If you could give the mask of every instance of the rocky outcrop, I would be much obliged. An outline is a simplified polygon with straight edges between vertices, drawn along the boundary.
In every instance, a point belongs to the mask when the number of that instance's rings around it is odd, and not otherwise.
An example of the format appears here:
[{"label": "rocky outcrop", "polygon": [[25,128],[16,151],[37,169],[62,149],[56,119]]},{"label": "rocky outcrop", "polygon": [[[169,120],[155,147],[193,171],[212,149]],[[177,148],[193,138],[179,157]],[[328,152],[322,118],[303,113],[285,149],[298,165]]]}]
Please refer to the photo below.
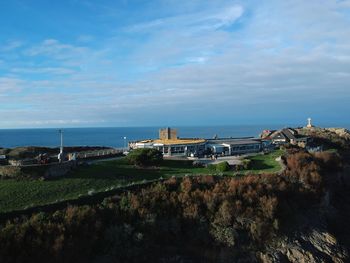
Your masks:
[{"label": "rocky outcrop", "polygon": [[346,182],[350,179],[350,174],[348,169],[344,169],[341,173],[334,173],[334,177],[341,175],[345,178],[342,180],[335,179],[333,183],[328,185],[327,191],[325,191],[324,196],[319,205],[315,207],[311,207],[306,210],[295,215],[296,218],[294,222],[288,229],[293,229],[288,235],[288,230],[283,234],[276,237],[270,244],[266,244],[265,251],[257,253],[257,257],[264,263],[281,262],[303,263],[304,262],[319,263],[317,262],[326,263],[331,262],[342,263],[349,262],[350,255],[349,250],[349,235],[348,224],[350,201],[349,186]]},{"label": "rocky outcrop", "polygon": [[300,233],[291,238],[284,237],[275,242],[276,245],[268,248],[267,251],[259,255],[261,261],[265,263],[280,262],[306,263],[329,262],[346,263],[349,256],[347,249],[339,244],[334,236],[328,232],[325,232],[321,230],[314,229],[308,233]]},{"label": "rocky outcrop", "polygon": [[347,139],[345,140],[350,140],[350,131],[344,128],[326,128],[325,130],[336,134],[342,138]]}]

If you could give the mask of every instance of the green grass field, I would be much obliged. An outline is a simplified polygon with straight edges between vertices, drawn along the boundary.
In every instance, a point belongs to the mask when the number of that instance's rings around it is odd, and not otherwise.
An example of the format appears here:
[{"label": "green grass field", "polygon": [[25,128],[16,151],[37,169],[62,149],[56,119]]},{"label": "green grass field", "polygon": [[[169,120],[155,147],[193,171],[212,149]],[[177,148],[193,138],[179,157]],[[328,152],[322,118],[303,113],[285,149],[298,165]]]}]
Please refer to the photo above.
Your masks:
[{"label": "green grass field", "polygon": [[190,162],[172,161],[164,161],[163,165],[156,169],[139,169],[127,164],[121,160],[102,162],[85,167],[81,167],[69,175],[57,179],[44,181],[38,180],[16,180],[12,179],[0,180],[0,212],[5,212],[20,209],[27,207],[47,204],[62,200],[76,199],[81,195],[88,195],[89,191],[94,192],[104,191],[111,188],[126,185],[132,182],[140,182],[173,176],[181,176],[187,174],[193,174],[208,173],[206,168],[193,168]]},{"label": "green grass field", "polygon": [[[104,191],[113,187],[118,187],[135,182],[135,183],[174,176],[209,174],[217,174],[218,172],[203,168],[192,167],[192,161],[182,161],[164,160],[160,167],[153,169],[140,169],[128,164],[122,159],[120,160],[101,162],[85,167],[80,167],[70,175],[52,180],[43,181],[39,180],[16,180],[12,179],[0,180],[0,212],[5,212],[22,209],[28,207],[47,204],[65,200],[75,199],[82,195],[88,195],[89,193]],[[253,169],[247,172],[257,173],[278,171],[281,167],[274,159],[282,153],[277,151],[267,155],[259,155],[250,157],[253,161]],[[223,173],[226,175],[234,175],[232,171]]]},{"label": "green grass field", "polygon": [[280,163],[276,161],[276,157],[277,158],[285,153],[284,152],[283,150],[277,150],[273,152],[268,154],[260,154],[246,158],[251,160],[251,168],[248,170],[242,171],[246,174],[247,173],[252,173],[256,174],[261,173],[272,173],[280,171],[282,167]]}]

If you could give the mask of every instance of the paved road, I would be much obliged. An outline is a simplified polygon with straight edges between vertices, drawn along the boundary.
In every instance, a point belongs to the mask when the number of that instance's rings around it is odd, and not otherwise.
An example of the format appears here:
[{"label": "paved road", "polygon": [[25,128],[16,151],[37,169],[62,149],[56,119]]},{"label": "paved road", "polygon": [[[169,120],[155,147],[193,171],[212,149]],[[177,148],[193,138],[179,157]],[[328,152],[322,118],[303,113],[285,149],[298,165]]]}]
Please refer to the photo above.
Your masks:
[{"label": "paved road", "polygon": [[212,158],[207,158],[193,159],[194,161],[199,162],[205,164],[216,164],[222,162],[227,161],[229,165],[236,165],[241,163],[241,160],[242,156],[226,156],[222,157],[219,157],[215,160],[210,159]]},{"label": "paved road", "polygon": [[120,159],[124,156],[120,156],[116,157],[106,158],[101,159],[91,160],[86,161],[86,163],[91,164],[102,162],[107,161],[111,161]]}]

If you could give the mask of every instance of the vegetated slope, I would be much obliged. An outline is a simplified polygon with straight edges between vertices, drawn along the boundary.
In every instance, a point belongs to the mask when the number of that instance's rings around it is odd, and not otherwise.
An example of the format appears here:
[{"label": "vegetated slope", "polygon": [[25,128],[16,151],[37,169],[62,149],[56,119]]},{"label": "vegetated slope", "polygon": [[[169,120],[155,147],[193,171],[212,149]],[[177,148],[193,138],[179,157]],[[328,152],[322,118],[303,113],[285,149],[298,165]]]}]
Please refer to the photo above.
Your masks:
[{"label": "vegetated slope", "polygon": [[[9,212],[44,205],[48,205],[66,200],[71,200],[94,193],[104,192],[133,183],[139,183],[162,178],[170,178],[171,176],[198,175],[204,174],[209,175],[222,174],[232,176],[234,172],[230,170],[228,171],[218,171],[214,165],[214,170],[200,166],[194,166],[192,161],[163,160],[159,166],[155,167],[136,167],[128,163],[126,158],[122,159],[97,163],[87,166],[82,166],[78,167],[71,173],[63,177],[57,178],[50,180],[34,180],[21,177],[14,179],[0,180],[0,216]],[[281,170],[281,164],[275,160],[277,156],[283,155],[283,151],[279,150],[268,154],[251,157],[254,161],[251,166],[249,171],[240,171],[240,173],[251,173],[272,172]],[[36,174],[41,167],[34,167]]]},{"label": "vegetated slope", "polygon": [[196,177],[172,178],[163,183],[158,183],[137,192],[133,192],[107,199],[103,203],[92,206],[71,207],[52,213],[41,213],[13,220],[3,223],[0,229],[0,262],[6,262],[185,262],[256,262],[260,261],[269,262],[345,262],[349,259],[346,247],[348,241],[343,237],[338,240],[334,222],[343,219],[342,212],[332,205],[334,191],[348,195],[348,185],[342,184],[340,173],[343,164],[336,153],[321,153],[313,155],[300,150],[291,150],[285,160],[287,169],[280,175],[272,174],[252,175],[236,178],[205,176]]},{"label": "vegetated slope", "polygon": [[312,128],[305,128],[297,129],[299,133],[304,135],[311,136],[313,139],[313,143],[316,145],[323,145],[326,149],[329,148],[334,148],[338,150],[344,151],[345,150],[350,150],[350,133],[347,129],[343,128],[324,128],[314,127]]},{"label": "vegetated slope", "polygon": [[[6,155],[11,159],[19,159],[34,158],[38,156],[40,154],[46,153],[50,155],[54,155],[59,153],[60,149],[58,148],[45,147],[33,146],[27,146],[27,147],[5,148],[0,148],[0,152],[1,156],[2,154]],[[110,147],[92,146],[75,146],[69,147],[69,146],[64,148],[65,152],[74,152],[89,151],[106,149],[110,149]]]}]

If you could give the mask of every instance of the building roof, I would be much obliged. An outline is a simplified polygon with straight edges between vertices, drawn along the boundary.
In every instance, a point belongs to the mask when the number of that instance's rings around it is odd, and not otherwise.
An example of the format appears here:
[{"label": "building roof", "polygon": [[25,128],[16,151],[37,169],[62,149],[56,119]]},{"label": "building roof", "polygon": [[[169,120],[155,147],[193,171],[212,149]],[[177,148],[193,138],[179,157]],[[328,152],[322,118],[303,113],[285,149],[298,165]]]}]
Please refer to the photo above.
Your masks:
[{"label": "building roof", "polygon": [[176,145],[193,144],[197,144],[206,142],[206,140],[204,139],[191,139],[184,138],[182,139],[163,139],[147,140],[137,142],[139,143],[148,143],[157,144],[172,145]]},{"label": "building roof", "polygon": [[294,140],[295,141],[304,141],[308,138],[306,136],[300,135],[298,133],[295,129],[289,128],[284,128],[284,129],[276,131],[272,134],[269,136],[265,138],[268,139],[284,139],[288,141]]},{"label": "building roof", "polygon": [[260,133],[260,138],[264,139],[269,138],[271,138],[269,137],[277,131],[275,130],[263,130],[261,134]]},{"label": "building roof", "polygon": [[259,144],[261,143],[260,140],[256,139],[212,139],[207,141],[212,144],[227,144],[234,145],[251,144]]},{"label": "building roof", "polygon": [[284,136],[288,138],[290,140],[295,140],[296,138],[292,132],[291,133],[290,129],[284,129],[280,132],[282,132]]}]

